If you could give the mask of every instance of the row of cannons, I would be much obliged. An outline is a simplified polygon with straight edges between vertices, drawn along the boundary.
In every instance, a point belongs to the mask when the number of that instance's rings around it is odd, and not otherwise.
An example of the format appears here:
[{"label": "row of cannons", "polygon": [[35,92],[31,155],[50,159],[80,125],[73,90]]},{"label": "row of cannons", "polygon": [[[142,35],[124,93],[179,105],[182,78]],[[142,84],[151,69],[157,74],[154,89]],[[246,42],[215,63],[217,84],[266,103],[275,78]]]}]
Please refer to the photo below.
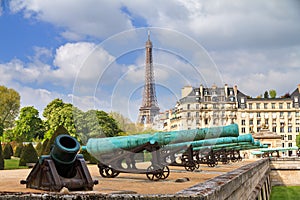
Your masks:
[{"label": "row of cannons", "polygon": [[[121,173],[126,173],[145,174],[148,179],[155,181],[165,179],[169,176],[170,172],[169,166],[179,166],[183,167],[188,171],[193,171],[199,168],[199,164],[206,164],[211,167],[215,166],[220,162],[224,164],[241,160],[240,151],[244,150],[253,149],[266,148],[267,147],[254,140],[251,134],[247,134],[239,135],[237,124],[232,125],[191,130],[167,132],[159,132],[152,134],[141,134],[137,135],[89,139],[86,146],[82,146],[81,148],[86,150],[98,160],[99,171],[101,176],[107,178],[113,178],[117,176]],[[26,179],[20,182],[30,188],[53,191],[58,191],[65,187],[71,190],[92,190],[94,185],[99,182],[92,179],[82,155],[77,154],[80,148],[78,141],[73,137],[66,135],[59,135],[56,139],[51,151],[50,155],[43,156],[42,155]],[[140,162],[146,154],[148,158],[148,162],[144,162],[141,167]]]}]

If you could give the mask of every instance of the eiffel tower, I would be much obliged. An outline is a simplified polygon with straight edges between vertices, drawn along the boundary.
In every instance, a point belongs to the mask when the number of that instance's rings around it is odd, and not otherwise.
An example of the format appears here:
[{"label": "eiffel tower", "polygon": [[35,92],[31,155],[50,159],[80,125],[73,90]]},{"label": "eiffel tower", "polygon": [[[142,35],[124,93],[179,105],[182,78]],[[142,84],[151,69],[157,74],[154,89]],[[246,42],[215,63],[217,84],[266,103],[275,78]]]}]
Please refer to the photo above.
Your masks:
[{"label": "eiffel tower", "polygon": [[154,121],[154,117],[158,115],[159,115],[159,109],[157,100],[156,96],[155,87],[154,74],[152,58],[152,43],[150,39],[150,33],[148,30],[148,39],[145,46],[146,51],[145,70],[145,82],[144,87],[142,104],[139,110],[139,112],[138,123],[143,124],[146,126],[152,126]]}]

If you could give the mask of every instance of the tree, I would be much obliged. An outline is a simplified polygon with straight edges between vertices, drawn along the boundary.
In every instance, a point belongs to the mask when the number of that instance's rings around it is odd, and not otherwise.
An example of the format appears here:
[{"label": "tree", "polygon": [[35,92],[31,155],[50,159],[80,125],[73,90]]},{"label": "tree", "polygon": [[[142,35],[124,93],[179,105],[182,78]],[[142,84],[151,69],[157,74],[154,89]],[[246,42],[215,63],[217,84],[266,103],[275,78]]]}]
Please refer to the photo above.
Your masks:
[{"label": "tree", "polygon": [[123,131],[119,128],[119,127],[115,119],[108,115],[106,112],[97,110],[89,110],[84,114],[84,118],[86,123],[86,127],[82,127],[81,141],[82,139],[83,144],[85,144],[89,138],[96,137],[96,138],[103,137],[111,137],[116,136]]},{"label": "tree", "polygon": [[14,90],[15,89],[10,89],[4,86],[0,86],[0,133],[0,137],[3,134],[5,129],[13,127],[13,126],[15,119],[19,112],[20,106],[20,97],[19,93]]},{"label": "tree", "polygon": [[54,132],[58,127],[62,126],[67,129],[68,133],[72,136],[78,139],[80,139],[78,135],[81,131],[81,126],[77,124],[78,119],[83,119],[83,112],[71,104],[67,103],[65,103],[60,99],[55,99],[47,105],[47,106],[44,110],[43,115],[46,119],[46,125],[47,129],[46,138],[51,138],[51,137],[54,133]]},{"label": "tree", "polygon": [[276,98],[277,93],[276,92],[275,90],[271,89],[269,92],[270,97],[272,98]]},{"label": "tree", "polygon": [[268,91],[265,91],[264,96],[264,98],[269,98],[269,94]]},{"label": "tree", "polygon": [[19,118],[16,122],[16,126],[14,128],[14,132],[16,136],[16,140],[20,142],[26,141],[30,142],[34,140],[35,139],[43,139],[45,130],[45,127],[43,122],[39,116],[39,113],[37,109],[36,109],[32,106],[27,106],[29,107],[24,107],[21,109]]}]

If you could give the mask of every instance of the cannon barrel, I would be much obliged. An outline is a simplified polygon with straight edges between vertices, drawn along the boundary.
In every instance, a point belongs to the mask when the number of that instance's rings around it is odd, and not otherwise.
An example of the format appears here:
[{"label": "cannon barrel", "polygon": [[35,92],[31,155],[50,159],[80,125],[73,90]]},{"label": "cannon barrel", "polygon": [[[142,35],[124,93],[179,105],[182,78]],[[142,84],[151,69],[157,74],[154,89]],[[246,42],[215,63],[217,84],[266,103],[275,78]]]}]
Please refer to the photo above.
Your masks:
[{"label": "cannon barrel", "polygon": [[188,146],[192,145],[194,147],[211,146],[220,145],[224,144],[224,145],[228,144],[239,143],[243,142],[254,143],[254,140],[251,134],[246,134],[236,137],[225,137],[219,138],[207,139],[196,141],[179,143],[167,145],[165,148],[168,149],[170,149],[184,146]]},{"label": "cannon barrel", "polygon": [[239,136],[238,127],[236,124],[230,124],[232,125],[206,128],[179,131],[163,132],[159,132],[152,134],[143,134],[127,136],[123,136],[107,138],[90,138],[86,146],[87,151],[91,154],[96,158],[102,154],[113,152],[114,150],[121,149],[131,149],[143,145],[147,143],[154,144],[156,143],[161,146],[170,144],[188,142],[206,139],[209,139],[223,137],[235,137]]},{"label": "cannon barrel", "polygon": [[59,175],[66,178],[69,178],[74,176],[76,172],[74,167],[74,163],[77,157],[77,154],[80,148],[80,145],[78,141],[74,138],[68,135],[63,134],[56,137],[50,153],[50,156],[53,160]]},{"label": "cannon barrel", "polygon": [[76,159],[77,154],[80,148],[80,145],[78,141],[74,138],[68,135],[60,135],[55,138],[54,144],[51,150],[50,155],[57,165],[66,165],[73,164]]}]

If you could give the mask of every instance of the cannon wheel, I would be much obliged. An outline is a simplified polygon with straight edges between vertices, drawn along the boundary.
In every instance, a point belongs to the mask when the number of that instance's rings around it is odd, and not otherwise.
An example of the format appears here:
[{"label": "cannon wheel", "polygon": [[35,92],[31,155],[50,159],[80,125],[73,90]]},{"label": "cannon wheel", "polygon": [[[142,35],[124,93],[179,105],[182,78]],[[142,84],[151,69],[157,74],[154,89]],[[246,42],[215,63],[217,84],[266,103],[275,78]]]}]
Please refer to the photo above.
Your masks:
[{"label": "cannon wheel", "polygon": [[146,175],[148,179],[154,181],[159,181],[157,180],[161,179],[163,173],[161,169],[157,169],[157,166],[154,166],[152,165],[148,167],[147,170]]},{"label": "cannon wheel", "polygon": [[114,178],[118,176],[119,174],[119,172],[110,167],[106,166],[107,167],[100,167],[99,170],[100,175],[105,178]]},{"label": "cannon wheel", "polygon": [[185,169],[188,171],[193,171],[197,168],[198,169],[199,168],[199,164],[198,164],[195,162],[186,162],[184,165]]},{"label": "cannon wheel", "polygon": [[161,174],[161,179],[165,179],[169,176],[170,172],[170,170],[168,166],[164,166],[166,167],[163,167]]},{"label": "cannon wheel", "polygon": [[211,159],[210,158],[207,162],[207,165],[210,167],[215,167],[218,163],[218,162]]}]

